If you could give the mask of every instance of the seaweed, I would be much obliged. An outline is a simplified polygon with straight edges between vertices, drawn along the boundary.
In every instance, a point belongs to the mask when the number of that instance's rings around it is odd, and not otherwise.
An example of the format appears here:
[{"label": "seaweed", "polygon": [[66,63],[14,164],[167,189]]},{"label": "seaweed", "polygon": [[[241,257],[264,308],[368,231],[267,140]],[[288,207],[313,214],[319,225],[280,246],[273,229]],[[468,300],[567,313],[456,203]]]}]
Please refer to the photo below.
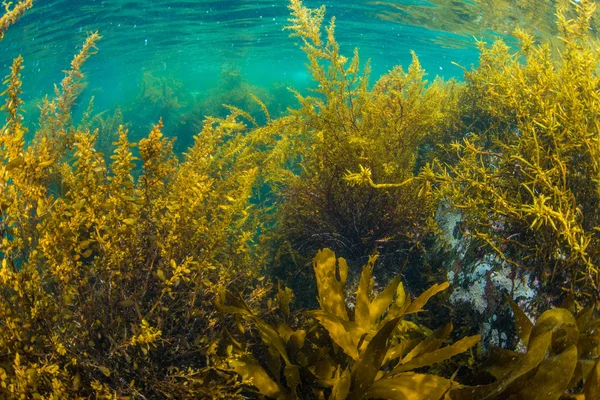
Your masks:
[{"label": "seaweed", "polygon": [[480,42],[480,67],[465,73],[470,104],[481,117],[478,130],[447,146],[448,151],[454,154],[456,162],[434,162],[422,173],[439,185],[440,194],[461,212],[469,235],[520,270],[532,270],[543,285],[543,291],[559,302],[565,290],[584,305],[593,305],[599,298],[598,262],[600,222],[597,211],[600,192],[598,162],[600,154],[597,137],[597,46],[590,36],[589,29],[596,3],[583,1],[568,8],[560,8],[557,18],[565,46],[555,55],[547,44],[536,45],[530,35],[521,30],[514,32],[521,40],[521,50],[513,54],[501,40],[489,47]]},{"label": "seaweed", "polygon": [[494,349],[483,367],[496,378],[496,382],[486,385],[463,388],[459,388],[453,391],[452,398],[457,400],[478,399],[497,399],[510,397],[528,399],[564,399],[569,398],[594,399],[598,397],[600,388],[598,378],[598,345],[599,341],[597,311],[591,308],[581,310],[576,314],[565,308],[557,308],[546,311],[533,323],[515,303],[509,300],[521,340],[526,347],[526,352],[517,352],[499,348]]},{"label": "seaweed", "polygon": [[[223,291],[216,299],[216,307],[221,313],[235,314],[249,323],[259,334],[265,350],[258,347],[250,348],[230,334],[226,350],[234,356],[229,367],[243,377],[245,383],[254,387],[260,394],[277,399],[307,398],[309,392],[316,398],[343,399],[384,398],[391,399],[441,399],[459,384],[452,380],[433,374],[422,372],[424,368],[441,362],[468,350],[480,341],[479,335],[465,337],[450,345],[442,346],[453,329],[451,323],[426,336],[426,331],[407,318],[412,314],[420,312],[432,296],[448,288],[448,282],[434,285],[413,300],[406,293],[398,275],[378,295],[373,292],[372,271],[378,256],[372,256],[363,269],[352,313],[345,292],[348,267],[345,259],[336,257],[331,249],[323,249],[314,257],[313,264],[318,291],[319,309],[306,312],[306,316],[319,322],[317,326],[306,321],[295,330],[282,320],[271,325],[255,313],[241,298],[228,291]],[[290,291],[285,296],[279,286],[278,295],[280,300],[284,297],[289,300],[278,303],[284,314],[288,315]],[[236,334],[243,335],[247,330],[237,323]],[[324,329],[326,338],[320,337]]]},{"label": "seaweed", "polygon": [[5,13],[0,19],[0,40],[3,39],[6,31],[10,26],[17,22],[24,13],[33,6],[33,0],[22,0],[14,5],[12,9],[9,7],[13,4],[11,2],[7,2],[3,3],[5,9]]},{"label": "seaweed", "polygon": [[[83,68],[101,36],[91,32],[52,97],[42,101],[39,127],[28,143],[21,101],[23,58],[17,56],[4,83],[6,119],[0,137],[0,398],[241,398],[254,397],[338,399],[381,398],[594,398],[598,396],[598,292],[599,172],[597,47],[587,36],[595,5],[585,0],[557,14],[565,46],[556,54],[519,30],[523,50],[514,54],[501,41],[490,47],[481,44],[481,66],[466,72],[466,83],[427,81],[416,56],[407,71],[397,67],[370,86],[368,64],[361,70],[357,51],[350,61],[340,54],[333,20],[323,33],[324,8],[308,9],[298,0],[291,0],[290,32],[301,39],[317,88],[309,95],[295,94],[300,107],[276,118],[263,99],[247,94],[255,109],[248,111],[230,104],[226,117],[206,117],[191,146],[178,158],[161,118],[144,138],[134,144],[125,125],[93,115],[92,106],[78,125],[71,110],[84,89]],[[524,352],[493,350],[487,369],[496,382],[469,379],[470,388],[460,381],[460,369],[477,370],[479,334],[450,341],[453,325],[420,316],[432,297],[450,287],[448,282],[438,284],[421,259],[414,263],[436,230],[431,215],[445,203],[462,211],[464,232],[482,249],[488,248],[520,272],[531,270],[543,284],[540,299],[564,302],[564,307],[545,311],[534,324],[511,302]],[[290,274],[310,259],[316,279],[294,291],[288,286],[308,283],[308,278],[278,283],[274,302],[270,277],[277,267]],[[398,273],[411,266],[430,287],[413,299]],[[0,34],[32,4],[25,0],[6,12]],[[312,290],[319,307],[298,313],[293,298],[308,304]],[[458,133],[463,136],[439,152],[431,146]],[[104,129],[114,141],[112,148],[97,137]],[[389,281],[385,288],[374,285],[376,264],[378,281]],[[454,155],[434,159],[445,151]],[[359,275],[352,268],[364,264]]]},{"label": "seaweed", "polygon": [[[126,129],[120,125],[114,151],[109,158],[96,149],[96,136],[86,125],[76,126],[70,110],[81,92],[82,67],[100,36],[92,32],[70,66],[55,97],[43,101],[40,126],[30,143],[25,143],[20,105],[22,58],[16,58],[7,79],[6,122],[0,137],[1,174],[0,281],[0,398],[123,398],[127,396],[195,398],[199,397],[236,398],[236,378],[218,373],[211,361],[213,343],[218,338],[216,310],[209,305],[219,286],[236,284],[242,290],[247,290],[246,283],[257,277],[264,258],[264,251],[252,243],[261,237],[261,208],[250,205],[256,169],[223,155],[215,157],[215,150],[234,129],[243,129],[235,114],[224,120],[207,120],[201,135],[180,162],[172,152],[172,141],[164,137],[160,120],[146,138],[131,144]],[[141,173],[135,177],[133,146],[139,149]],[[201,375],[203,384],[193,382]]]},{"label": "seaweed", "polygon": [[[278,242],[279,277],[294,277],[296,282],[307,281],[297,271],[305,272],[315,251],[324,246],[329,247],[348,260],[353,268],[358,268],[375,249],[379,252],[382,269],[400,264],[409,256],[418,253],[432,225],[429,217],[435,206],[422,190],[422,185],[412,179],[417,172],[417,151],[428,141],[433,141],[456,122],[453,111],[458,99],[459,85],[453,81],[445,82],[438,78],[429,83],[415,53],[407,70],[397,66],[373,84],[369,84],[370,72],[369,62],[361,63],[357,49],[351,58],[341,54],[335,35],[335,18],[323,29],[324,8],[312,9],[305,7],[301,1],[291,1],[291,16],[289,29],[293,37],[299,37],[308,60],[308,69],[317,85],[308,96],[295,93],[301,106],[291,114],[297,118],[292,122],[301,141],[293,151],[301,157],[301,163],[292,170],[296,178],[288,181],[286,190],[282,191],[283,203],[278,211]],[[361,167],[377,180],[407,182],[402,186],[385,191],[366,186],[349,186],[344,179],[347,170],[356,170]],[[298,292],[302,287],[293,287]]]}]

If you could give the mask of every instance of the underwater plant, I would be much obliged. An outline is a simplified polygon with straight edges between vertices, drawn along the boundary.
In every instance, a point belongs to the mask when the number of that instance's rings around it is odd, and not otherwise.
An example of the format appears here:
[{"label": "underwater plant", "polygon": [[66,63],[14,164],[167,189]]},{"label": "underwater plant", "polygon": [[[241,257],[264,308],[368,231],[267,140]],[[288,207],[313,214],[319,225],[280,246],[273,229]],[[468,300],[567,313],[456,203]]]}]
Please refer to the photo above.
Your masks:
[{"label": "underwater plant", "polygon": [[[489,48],[480,41],[480,65],[470,71],[465,70],[465,88],[461,91],[457,111],[463,120],[457,127],[466,131],[447,131],[442,142],[452,135],[459,137],[436,154],[442,157],[426,164],[416,179],[430,182],[425,185],[428,192],[434,187],[440,204],[449,204],[461,217],[462,232],[477,246],[488,248],[504,263],[513,267],[517,273],[533,272],[530,276],[541,283],[540,291],[556,303],[568,292],[584,305],[595,305],[600,296],[598,268],[600,221],[598,211],[600,188],[598,161],[600,157],[600,143],[597,136],[598,46],[593,40],[590,26],[595,10],[595,2],[583,1],[558,8],[557,19],[563,45],[554,51],[550,44],[535,44],[532,36],[519,29],[514,32],[521,42],[520,50],[514,53],[501,39]],[[345,178],[351,184],[388,189],[404,186],[372,178],[371,168],[360,167],[359,172],[349,172]]]},{"label": "underwater plant", "polygon": [[[17,56],[5,81],[5,122],[0,137],[0,398],[8,399],[255,398],[404,399],[535,398],[594,398],[598,396],[597,314],[600,188],[596,48],[587,33],[595,5],[585,0],[558,14],[566,47],[556,56],[521,31],[522,53],[514,54],[502,43],[482,48],[481,66],[467,73],[466,83],[426,81],[416,55],[407,71],[396,67],[370,87],[368,64],[360,73],[358,51],[350,61],[340,54],[332,21],[321,38],[324,8],[308,9],[298,0],[290,0],[290,31],[302,41],[317,88],[309,97],[295,93],[301,107],[275,119],[260,95],[243,96],[255,109],[246,111],[231,104],[225,117],[206,117],[190,148],[178,158],[161,119],[140,142],[134,144],[118,113],[112,119],[93,115],[91,105],[80,122],[71,112],[84,87],[82,69],[101,37],[91,32],[52,97],[42,100],[39,128],[25,141],[21,75],[24,59]],[[546,311],[533,324],[512,304],[525,352],[492,352],[489,370],[496,382],[462,381],[449,359],[470,370],[477,359],[467,354],[480,340],[479,334],[452,341],[452,323],[428,330],[420,313],[432,297],[450,286],[420,271],[429,288],[413,299],[396,270],[435,228],[430,218],[442,198],[461,212],[472,238],[496,251],[506,262],[535,273],[552,301],[568,291],[574,299],[572,307]],[[302,268],[310,256],[317,283],[297,292],[278,284],[275,303],[270,298],[272,268]],[[449,146],[455,157],[423,163],[437,153],[429,148],[465,127],[465,114],[476,131]],[[0,22],[0,35],[33,4],[24,0],[8,10]],[[317,293],[318,308],[301,314],[292,309],[294,293],[306,303],[306,292]],[[385,273],[395,275],[385,287],[374,285],[375,260]],[[352,282],[352,266],[366,263],[356,282]],[[309,282],[298,278],[286,285]]]},{"label": "underwater plant", "polygon": [[5,9],[5,13],[0,19],[0,40],[3,39],[5,33],[8,28],[13,24],[24,14],[26,10],[30,9],[33,5],[33,0],[23,0],[16,3],[12,9],[10,7],[13,3],[3,3]]},{"label": "underwater plant", "polygon": [[[278,286],[278,307],[283,318],[271,325],[259,316],[239,297],[225,290],[216,298],[216,307],[223,313],[236,314],[235,334],[229,334],[226,343],[230,368],[243,377],[245,383],[254,387],[260,394],[277,399],[363,399],[374,398],[397,399],[443,399],[458,384],[452,380],[433,374],[422,372],[424,368],[441,362],[466,351],[479,342],[479,335],[464,338],[450,345],[443,346],[452,330],[451,322],[433,333],[409,320],[410,315],[421,311],[431,296],[448,288],[448,282],[434,285],[412,301],[397,275],[378,295],[373,292],[372,271],[378,256],[372,256],[363,268],[355,302],[350,310],[345,291],[348,268],[346,260],[338,257],[329,249],[323,249],[314,257],[313,266],[317,283],[320,309],[306,312],[306,316],[316,320],[317,324],[303,318],[299,328],[295,329],[286,322],[294,320],[289,307],[293,294],[292,290]],[[249,347],[243,339],[247,329],[254,329],[259,333],[263,346]],[[249,325],[246,329],[241,319]]]},{"label": "underwater plant", "polygon": [[[268,90],[251,84],[242,72],[239,66],[235,65],[224,65],[220,72],[215,87],[207,91],[197,102],[193,115],[207,115],[224,117],[228,114],[229,110],[226,106],[232,106],[243,110],[257,119],[264,117],[262,109],[253,97],[258,97],[268,107],[272,101],[271,95]],[[267,121],[261,121],[262,125]]]},{"label": "underwater plant", "polygon": [[107,111],[97,112],[94,111],[94,96],[92,96],[77,128],[79,130],[88,130],[94,132],[96,135],[95,148],[105,155],[105,162],[110,164],[110,156],[114,151],[119,138],[119,126],[127,126],[124,122],[122,110],[118,106],[111,115],[106,115]]},{"label": "underwater plant", "polygon": [[39,126],[31,143],[25,143],[20,105],[22,57],[15,59],[8,77],[5,105],[7,117],[0,139],[1,178],[0,199],[1,218],[0,231],[0,398],[111,398],[141,397],[160,398],[235,397],[236,381],[216,372],[211,360],[211,347],[218,336],[216,310],[210,305],[218,286],[230,286],[244,292],[263,264],[263,250],[254,244],[260,237],[260,207],[249,204],[257,169],[215,155],[215,150],[239,124],[234,114],[225,120],[208,120],[201,134],[180,162],[172,153],[172,141],[163,137],[161,121],[137,144],[141,171],[137,179],[132,175],[135,159],[126,128],[117,127],[115,149],[107,166],[104,155],[95,148],[97,134],[73,120],[71,110],[81,90],[82,67],[100,37],[92,32],[72,63],[54,97],[43,101]]},{"label": "underwater plant", "polygon": [[498,348],[493,349],[488,359],[481,368],[494,376],[495,382],[485,385],[455,389],[450,397],[455,400],[465,400],[470,399],[485,400],[507,398],[534,399],[579,399],[586,400],[597,399],[600,395],[600,376],[599,339],[597,310],[591,308],[583,309],[575,314],[573,304],[546,311],[533,323],[519,307],[509,299],[510,304],[515,316],[517,331],[526,349],[525,353]]},{"label": "underwater plant", "polygon": [[600,299],[598,266],[600,262],[600,215],[597,210],[600,199],[600,142],[598,138],[598,46],[590,37],[590,22],[595,10],[595,3],[585,0],[560,9],[557,18],[564,45],[554,53],[549,45],[535,44],[530,35],[518,29],[515,33],[521,40],[521,49],[514,54],[501,40],[489,48],[480,42],[480,65],[465,75],[468,95],[464,99],[473,110],[471,115],[479,115],[475,131],[447,147],[456,162],[434,163],[423,172],[439,185],[440,192],[462,216],[465,232],[479,243],[483,243],[505,262],[522,271],[531,270],[542,285],[542,291],[558,301],[565,293],[571,293],[584,305],[594,305]]},{"label": "underwater plant", "polygon": [[184,84],[179,78],[158,73],[144,72],[140,80],[139,87],[139,91],[128,107],[124,111],[124,115],[127,120],[135,124],[132,128],[135,132],[142,131],[147,127],[147,121],[158,116],[162,118],[166,125],[173,126],[181,119],[191,100],[188,93],[184,89]]},{"label": "underwater plant", "polygon": [[[431,226],[428,220],[434,206],[428,197],[423,195],[421,183],[414,181],[418,150],[426,141],[439,135],[455,123],[453,111],[458,99],[459,86],[455,81],[445,82],[437,78],[429,83],[424,78],[425,74],[415,53],[408,71],[396,67],[373,84],[369,84],[370,68],[368,62],[362,68],[357,50],[350,60],[341,54],[335,35],[335,19],[323,30],[324,8],[309,9],[300,1],[290,1],[291,16],[288,28],[292,36],[299,37],[308,59],[308,69],[317,85],[308,96],[296,94],[301,108],[292,111],[294,128],[304,139],[295,150],[302,162],[293,166],[293,176],[282,193],[282,202],[277,219],[279,251],[279,276],[286,278],[294,275],[299,282],[297,272],[306,270],[315,251],[325,246],[348,259],[352,267],[359,267],[375,249],[379,252],[382,266],[399,265],[421,245]],[[350,187],[344,179],[347,170],[356,170],[360,166],[367,167],[375,179],[385,181],[407,181],[404,186],[384,191],[365,186]]]}]

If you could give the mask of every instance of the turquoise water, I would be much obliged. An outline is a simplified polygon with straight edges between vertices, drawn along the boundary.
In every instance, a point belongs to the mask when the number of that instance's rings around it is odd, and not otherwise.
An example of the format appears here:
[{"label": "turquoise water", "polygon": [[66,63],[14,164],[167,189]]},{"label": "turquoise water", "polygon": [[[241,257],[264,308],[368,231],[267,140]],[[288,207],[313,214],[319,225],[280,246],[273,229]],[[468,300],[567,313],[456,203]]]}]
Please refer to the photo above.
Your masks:
[{"label": "turquoise water", "polygon": [[[95,99],[95,111],[110,114],[119,104],[135,136],[142,136],[147,128],[161,116],[165,118],[166,132],[179,137],[183,147],[197,128],[198,122],[190,123],[192,113],[200,121],[205,114],[219,113],[218,105],[197,105],[211,96],[216,97],[214,102],[227,101],[227,95],[220,98],[215,94],[238,88],[241,81],[247,89],[257,90],[259,97],[271,97],[266,102],[277,114],[293,103],[293,98],[286,94],[286,86],[302,90],[313,84],[305,68],[305,57],[299,47],[297,38],[288,38],[288,32],[282,30],[288,19],[287,1],[248,1],[164,0],[142,1],[112,0],[37,0],[34,5],[8,33],[1,43],[0,65],[6,73],[12,59],[20,53],[25,57],[24,96],[29,121],[35,120],[36,105],[45,94],[52,93],[54,83],[58,83],[88,32],[97,30],[104,37],[98,44],[98,51],[85,66],[87,87],[79,103],[80,113],[92,95]],[[461,78],[462,72],[452,61],[467,67],[478,61],[474,38],[468,35],[434,30],[394,19],[395,9],[390,3],[354,0],[350,1],[326,1],[327,17],[337,17],[337,38],[345,54],[351,55],[354,47],[359,47],[362,60],[371,59],[374,79],[396,65],[409,65],[411,49],[416,52],[431,78],[436,75]],[[162,80],[162,85],[173,89],[177,102],[140,110],[140,94],[150,81]],[[394,3],[411,4],[425,4],[414,0],[405,0]],[[320,5],[323,1],[307,1],[306,5],[313,7]],[[235,82],[225,82],[233,73]]]}]

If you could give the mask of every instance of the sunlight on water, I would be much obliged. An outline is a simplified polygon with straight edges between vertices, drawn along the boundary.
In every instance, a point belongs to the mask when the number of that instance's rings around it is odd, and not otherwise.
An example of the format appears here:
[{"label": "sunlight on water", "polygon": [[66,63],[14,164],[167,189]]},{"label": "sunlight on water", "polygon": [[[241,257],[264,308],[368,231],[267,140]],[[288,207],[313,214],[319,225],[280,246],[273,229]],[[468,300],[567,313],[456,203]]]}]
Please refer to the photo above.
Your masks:
[{"label": "sunlight on water", "polygon": [[[38,100],[52,91],[54,83],[59,82],[73,54],[89,32],[97,30],[103,37],[98,46],[98,52],[85,66],[88,88],[81,98],[80,106],[94,96],[96,111],[112,110],[118,105],[123,108],[138,101],[150,77],[164,80],[164,85],[178,85],[180,97],[177,107],[183,107],[215,95],[214,89],[222,85],[223,71],[232,71],[260,96],[278,96],[272,87],[303,90],[311,86],[312,81],[306,70],[304,55],[284,29],[289,14],[286,1],[203,1],[189,0],[175,1],[77,0],[37,0],[34,8],[8,32],[0,58],[0,65],[6,70],[15,56],[21,53],[25,57],[24,82],[24,98],[30,111],[36,112]],[[531,7],[541,1],[532,1],[530,6],[516,5],[502,10],[504,2],[443,0],[428,2],[417,0],[389,1],[358,0],[349,2],[335,1],[325,2],[328,17],[336,17],[336,34],[343,53],[350,55],[355,47],[360,48],[361,61],[371,60],[373,80],[396,65],[407,66],[410,62],[410,50],[415,51],[431,79],[437,75],[462,79],[462,71],[459,66],[469,67],[478,61],[474,38],[490,38],[506,33],[506,26],[513,26],[522,14],[522,21],[532,20]],[[162,115],[158,109],[141,116],[126,115],[140,135]],[[536,15],[538,26],[551,8],[545,0],[545,8]],[[219,113],[218,105],[209,110],[199,111],[199,120],[207,113]],[[307,1],[308,6],[317,7],[320,1]],[[544,25],[542,31],[551,29]]]},{"label": "sunlight on water", "polygon": [[[256,84],[268,85],[273,81],[294,81],[303,75],[305,58],[283,28],[289,16],[285,1],[158,1],[146,2],[115,0],[109,1],[77,0],[37,0],[36,5],[20,23],[8,32],[0,65],[7,67],[14,56],[21,52],[25,58],[24,81],[30,86],[27,95],[34,97],[49,90],[49,82],[57,81],[68,64],[73,52],[89,31],[97,30],[104,37],[98,45],[100,53],[92,59],[87,67],[91,85],[113,93],[104,95],[108,104],[118,101],[118,92],[140,79],[143,72],[150,71],[178,77],[198,90],[210,84],[224,65],[236,64]],[[348,53],[359,46],[363,60],[371,58],[375,77],[397,64],[407,64],[410,60],[409,50],[415,50],[431,74],[456,75],[460,72],[450,61],[468,65],[476,60],[472,38],[434,31],[382,18],[390,6],[358,1],[354,2],[328,2],[328,16],[336,16],[338,24],[337,34],[344,51]],[[311,1],[307,5],[316,6],[319,2]]]}]

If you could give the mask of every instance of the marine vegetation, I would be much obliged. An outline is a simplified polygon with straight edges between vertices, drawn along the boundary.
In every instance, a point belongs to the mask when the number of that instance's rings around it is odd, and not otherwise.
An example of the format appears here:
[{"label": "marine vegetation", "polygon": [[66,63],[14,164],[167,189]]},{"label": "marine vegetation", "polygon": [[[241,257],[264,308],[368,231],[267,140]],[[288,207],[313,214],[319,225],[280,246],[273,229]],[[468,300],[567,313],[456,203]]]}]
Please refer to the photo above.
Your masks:
[{"label": "marine vegetation", "polygon": [[573,303],[567,301],[562,307],[545,311],[537,320],[534,325],[524,312],[509,299],[510,305],[514,313],[517,332],[527,350],[519,352],[499,348],[493,349],[487,361],[482,367],[495,378],[495,382],[486,385],[458,388],[452,392],[451,398],[458,400],[476,399],[483,400],[505,398],[534,399],[597,399],[600,395],[600,361],[598,357],[598,342],[599,338],[597,310],[590,308],[580,310],[577,314],[573,314]]},{"label": "marine vegetation", "polygon": [[23,0],[25,1],[20,1],[11,9],[10,7],[13,3],[3,3],[5,9],[5,13],[0,19],[0,40],[3,38],[6,31],[11,25],[18,21],[19,18],[24,14],[26,10],[31,8],[33,5],[33,0]]},{"label": "marine vegetation", "polygon": [[154,115],[161,115],[166,124],[176,124],[189,100],[187,93],[183,90],[183,84],[181,80],[173,77],[163,76],[146,72],[141,77],[139,92],[133,101],[133,105],[125,113],[126,117],[134,118],[137,120],[146,121]]},{"label": "marine vegetation", "polygon": [[[135,144],[117,112],[113,119],[94,115],[91,106],[80,121],[71,112],[83,89],[83,68],[102,37],[90,32],[52,96],[41,101],[39,124],[27,142],[22,96],[23,57],[16,57],[4,82],[5,121],[0,136],[0,399],[180,399],[213,398],[417,399],[596,398],[600,392],[598,374],[598,297],[600,161],[597,48],[587,35],[595,5],[585,0],[557,14],[565,47],[555,52],[518,30],[523,48],[515,54],[500,41],[491,47],[481,46],[481,65],[466,73],[466,83],[427,81],[415,54],[408,70],[397,67],[370,85],[368,62],[361,68],[357,50],[350,60],[340,54],[332,21],[323,32],[324,8],[309,9],[299,0],[291,0],[289,31],[301,41],[317,86],[309,96],[295,93],[300,106],[274,119],[260,96],[252,95],[253,113],[230,104],[224,117],[206,117],[190,148],[176,155],[161,119]],[[466,236],[520,271],[529,271],[543,283],[539,298],[564,302],[564,308],[527,309],[535,324],[509,298],[522,344],[520,351],[493,350],[485,366],[478,335],[461,337],[455,333],[446,308],[423,312],[450,284],[424,272],[427,238],[438,233],[433,216],[442,203],[460,211]],[[25,0],[7,9],[0,23],[0,35],[33,4]],[[407,264],[427,287],[401,278]],[[315,297],[319,307],[303,313],[292,300],[294,294],[303,307]],[[437,150],[432,145],[458,138],[452,144]],[[273,275],[285,278],[274,290]]]},{"label": "marine vegetation", "polygon": [[[163,137],[161,120],[138,145],[139,161],[133,156],[127,130],[121,126],[109,166],[95,147],[97,133],[77,128],[70,111],[81,90],[81,69],[101,36],[91,33],[72,63],[54,97],[43,101],[39,126],[32,143],[24,143],[23,117],[20,112],[22,57],[16,58],[5,82],[7,86],[5,105],[7,120],[0,136],[1,176],[0,202],[2,214],[0,251],[2,255],[0,274],[0,398],[119,398],[124,396],[194,398],[212,392],[210,375],[214,367],[207,362],[215,336],[216,310],[210,305],[217,286],[231,286],[243,291],[263,264],[262,249],[255,246],[260,224],[259,213],[248,212],[256,169],[241,169],[214,154],[235,124],[230,120],[208,120],[199,138],[179,163],[172,152],[172,142]],[[234,383],[217,392],[223,398],[236,389]],[[137,180],[132,175],[135,161],[142,165]],[[204,384],[197,387],[189,383],[206,374]]]},{"label": "marine vegetation", "polygon": [[[229,110],[224,105],[236,107],[245,111],[256,118],[265,118],[259,105],[252,97],[257,97],[268,106],[271,102],[269,90],[251,84],[243,74],[239,66],[233,65],[226,65],[221,69],[215,86],[199,97],[191,113],[197,117],[207,115],[223,117],[227,115]],[[262,125],[266,122],[262,120]]]},{"label": "marine vegetation", "polygon": [[78,126],[78,130],[89,130],[96,133],[95,148],[99,151],[104,154],[105,162],[110,164],[110,156],[114,151],[118,142],[119,130],[120,125],[126,126],[122,111],[118,106],[111,115],[107,115],[107,111],[97,112],[94,111],[94,102],[95,98],[92,96],[85,111],[82,116]]},{"label": "marine vegetation", "polygon": [[480,43],[480,66],[466,73],[466,109],[470,108],[472,132],[447,148],[455,161],[435,163],[424,173],[439,184],[440,192],[462,215],[465,233],[482,243],[519,271],[532,270],[543,286],[542,291],[558,301],[565,292],[573,294],[582,305],[595,305],[600,295],[600,215],[597,210],[600,199],[600,158],[598,84],[598,46],[590,36],[590,22],[595,9],[595,2],[581,1],[568,9],[560,8],[557,18],[564,46],[554,51],[547,45],[534,43],[530,35],[521,30],[515,32],[521,43],[519,51],[514,52],[500,40],[490,47]]},{"label": "marine vegetation", "polygon": [[[375,249],[379,252],[382,268],[400,264],[421,245],[431,226],[428,221],[434,207],[421,182],[415,179],[418,151],[421,145],[439,136],[457,122],[453,111],[457,105],[459,89],[455,81],[445,82],[438,78],[428,83],[424,78],[425,74],[415,54],[407,71],[398,66],[373,84],[369,83],[370,68],[368,62],[361,67],[358,51],[349,59],[341,54],[334,35],[335,19],[322,31],[325,8],[308,9],[299,1],[290,1],[291,15],[289,30],[302,41],[302,48],[308,58],[308,69],[317,85],[310,96],[297,95],[301,108],[292,112],[296,129],[304,138],[296,152],[301,156],[301,165],[295,165],[294,176],[287,185],[277,220],[282,246],[278,255],[281,262],[281,276],[287,277],[303,270],[317,250],[326,245],[347,259],[357,269]],[[348,170],[354,170],[360,165],[368,168],[375,180],[404,182],[401,188],[392,188],[385,191],[366,186],[350,186],[344,178]]]},{"label": "marine vegetation", "polygon": [[[448,282],[434,285],[412,301],[398,275],[376,296],[373,290],[372,271],[378,256],[372,256],[363,268],[354,304],[349,308],[345,287],[349,268],[345,259],[336,257],[331,249],[325,249],[316,254],[313,263],[317,284],[320,309],[305,313],[313,322],[305,320],[297,330],[285,321],[296,321],[289,308],[293,295],[291,290],[278,287],[278,312],[282,319],[272,325],[255,314],[242,299],[227,291],[217,297],[217,308],[222,312],[235,314],[249,326],[237,321],[236,335],[228,334],[227,350],[232,356],[229,362],[230,368],[241,376],[261,394],[276,399],[360,399],[375,398],[398,399],[441,399],[459,384],[454,381],[435,374],[421,372],[424,368],[441,362],[466,351],[479,342],[479,335],[464,338],[450,345],[442,346],[452,331],[452,323],[432,332],[409,320],[410,315],[421,311],[431,296],[448,288]],[[244,335],[250,329],[256,329],[264,345],[251,348],[245,343]]]}]

